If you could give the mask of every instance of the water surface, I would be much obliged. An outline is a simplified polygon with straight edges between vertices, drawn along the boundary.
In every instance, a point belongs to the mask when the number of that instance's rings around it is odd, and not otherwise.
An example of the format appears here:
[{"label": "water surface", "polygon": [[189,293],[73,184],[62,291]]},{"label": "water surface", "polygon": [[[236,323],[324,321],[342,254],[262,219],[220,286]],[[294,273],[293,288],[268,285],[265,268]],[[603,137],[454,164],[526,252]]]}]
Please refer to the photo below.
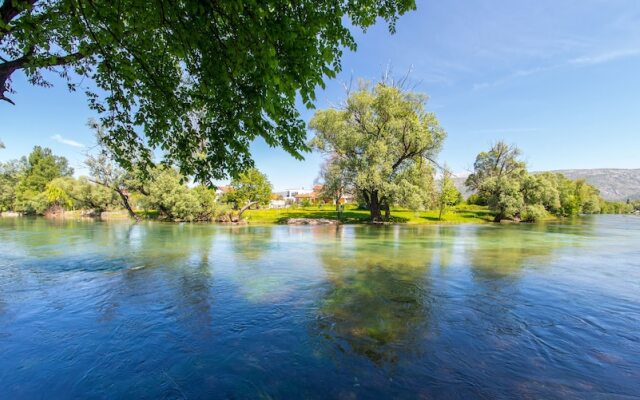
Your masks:
[{"label": "water surface", "polygon": [[0,219],[0,399],[58,398],[444,398],[640,398],[640,217],[598,216],[565,223],[512,226],[487,225],[366,227],[229,226],[147,223],[140,224],[51,221],[40,219]]}]

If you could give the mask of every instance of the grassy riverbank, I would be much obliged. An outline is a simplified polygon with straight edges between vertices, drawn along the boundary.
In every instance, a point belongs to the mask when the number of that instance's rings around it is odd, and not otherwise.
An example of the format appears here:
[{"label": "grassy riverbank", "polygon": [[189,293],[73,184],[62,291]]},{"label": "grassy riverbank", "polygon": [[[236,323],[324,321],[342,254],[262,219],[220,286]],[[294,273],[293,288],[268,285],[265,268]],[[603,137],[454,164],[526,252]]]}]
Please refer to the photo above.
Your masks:
[{"label": "grassy riverbank", "polygon": [[[284,223],[291,218],[321,218],[334,220],[339,219],[345,223],[363,223],[369,221],[369,210],[360,210],[354,207],[347,207],[339,218],[333,206],[312,207],[289,209],[271,209],[249,210],[242,216],[247,219],[249,223],[278,224]],[[397,223],[418,224],[467,223],[481,223],[490,222],[493,218],[493,214],[485,206],[463,205],[451,208],[443,215],[443,219],[439,220],[437,210],[419,212],[401,209],[392,209],[391,216],[391,222]]]},{"label": "grassy riverbank", "polygon": [[[305,218],[339,220],[344,223],[355,224],[369,222],[369,211],[358,209],[354,206],[345,208],[344,212],[339,216],[332,205],[323,207],[314,206],[302,208],[270,209],[247,210],[242,217],[252,224],[286,224],[289,218]],[[436,210],[418,212],[404,209],[392,209],[390,222],[408,224],[447,224],[470,223],[484,223],[493,221],[493,214],[487,207],[472,205],[459,205],[451,208],[444,214],[442,220],[438,219],[440,213]],[[128,220],[129,216],[125,210],[117,210],[102,213],[101,220]],[[83,218],[83,212],[79,210],[69,210],[49,218],[78,219]],[[158,211],[139,211],[135,212],[143,219],[154,220],[158,218]],[[12,216],[7,213],[2,216]]]}]

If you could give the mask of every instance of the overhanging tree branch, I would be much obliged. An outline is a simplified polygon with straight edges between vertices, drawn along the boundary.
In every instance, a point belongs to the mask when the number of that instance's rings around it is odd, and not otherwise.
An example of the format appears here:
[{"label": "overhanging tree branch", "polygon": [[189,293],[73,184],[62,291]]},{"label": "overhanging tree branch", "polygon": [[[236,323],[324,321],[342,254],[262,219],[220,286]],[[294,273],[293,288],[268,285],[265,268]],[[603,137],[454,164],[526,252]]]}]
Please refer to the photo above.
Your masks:
[{"label": "overhanging tree branch", "polygon": [[0,28],[0,38],[6,33],[10,31],[8,24],[18,15],[25,10],[33,7],[38,0],[4,0],[0,8],[0,19],[3,24]]},{"label": "overhanging tree branch", "polygon": [[38,57],[33,55],[34,51],[33,46],[29,51],[22,56],[13,60],[5,62],[0,64],[0,100],[4,100],[14,105],[16,104],[10,99],[6,97],[5,93],[9,91],[8,83],[11,76],[15,71],[32,66],[49,68],[66,65],[79,61],[86,57],[86,53],[78,51],[70,54],[51,57]]}]

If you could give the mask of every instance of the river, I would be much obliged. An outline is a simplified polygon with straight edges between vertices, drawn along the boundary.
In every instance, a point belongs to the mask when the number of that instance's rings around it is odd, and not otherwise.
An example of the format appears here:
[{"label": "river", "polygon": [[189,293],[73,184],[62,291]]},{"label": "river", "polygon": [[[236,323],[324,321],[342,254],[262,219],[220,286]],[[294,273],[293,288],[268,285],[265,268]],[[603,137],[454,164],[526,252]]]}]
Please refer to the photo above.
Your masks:
[{"label": "river", "polygon": [[0,218],[0,399],[59,398],[331,398],[346,399],[393,398],[458,399],[481,398],[638,398],[640,394],[640,218],[631,216],[593,216],[560,223],[520,225],[390,226],[228,226],[187,224],[91,222],[17,218]]}]

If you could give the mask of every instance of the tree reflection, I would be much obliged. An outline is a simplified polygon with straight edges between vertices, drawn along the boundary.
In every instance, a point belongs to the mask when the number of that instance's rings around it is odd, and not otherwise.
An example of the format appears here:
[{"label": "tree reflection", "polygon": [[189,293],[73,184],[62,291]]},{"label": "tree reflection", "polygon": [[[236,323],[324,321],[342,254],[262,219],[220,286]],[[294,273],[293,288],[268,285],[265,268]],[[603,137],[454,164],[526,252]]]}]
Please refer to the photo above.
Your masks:
[{"label": "tree reflection", "polygon": [[452,226],[439,226],[434,229],[436,229],[437,239],[436,238],[438,253],[438,264],[441,269],[445,269],[451,265],[454,255],[454,247],[456,240],[460,235],[459,228]]},{"label": "tree reflection", "polygon": [[109,296],[101,303],[102,321],[116,320],[120,318],[146,321],[153,319],[151,315],[159,313],[166,314],[164,320],[173,321],[181,327],[176,334],[194,337],[211,337],[213,308],[212,290],[214,265],[211,259],[213,243],[216,239],[215,228],[201,225],[151,224],[130,225],[123,239],[128,244],[119,248],[127,256],[123,261],[130,267],[123,271],[119,279],[113,281],[111,289],[107,291]]},{"label": "tree reflection", "polygon": [[[524,267],[538,268],[548,264],[554,259],[554,253],[563,247],[583,245],[584,236],[571,234],[572,230],[558,230],[558,224],[536,224],[534,225],[502,226],[494,226],[476,227],[472,239],[468,244],[465,249],[474,276],[480,279],[493,279],[519,276]],[[580,232],[584,234],[584,226]]]},{"label": "tree reflection", "polygon": [[[533,341],[537,340],[530,330],[532,323],[539,317],[530,315],[532,294],[522,292],[528,286],[520,281],[528,271],[544,268],[552,264],[557,258],[557,252],[564,248],[582,246],[584,238],[580,235],[559,231],[554,224],[522,225],[473,227],[465,244],[465,255],[472,279],[469,286],[465,287],[458,308],[464,313],[466,322],[472,324],[485,336],[475,338],[479,343],[483,341],[506,352],[515,347],[521,345],[520,341],[523,336],[530,337]],[[544,304],[543,296],[539,301]]]},{"label": "tree reflection", "polygon": [[235,262],[233,270],[228,278],[234,282],[245,299],[251,302],[272,302],[280,299],[293,289],[288,282],[291,274],[290,266],[296,259],[290,243],[292,235],[287,232],[287,227],[259,226],[240,226],[232,227],[228,232],[229,248]]},{"label": "tree reflection", "polygon": [[[217,258],[214,250],[219,234],[216,227],[202,225],[138,224],[130,232],[130,247],[126,254],[126,261],[130,268],[118,274],[118,278],[110,282],[111,286],[106,292],[109,296],[99,303],[102,312],[100,323],[113,327],[113,334],[119,343],[130,343],[129,337],[143,333],[145,346],[162,350],[144,355],[145,361],[152,364],[165,362],[175,368],[171,373],[178,377],[188,368],[196,368],[196,361],[190,357],[187,365],[184,358],[208,347],[215,338],[216,318],[220,316],[216,312],[215,282],[214,275]],[[135,360],[138,354],[129,354],[129,349],[121,350]]]},{"label": "tree reflection", "polygon": [[228,237],[235,257],[242,262],[250,262],[259,260],[265,256],[274,244],[272,240],[274,227],[260,226],[255,227],[247,226],[232,226],[228,231]]},{"label": "tree reflection", "polygon": [[343,237],[318,249],[330,285],[320,305],[316,328],[321,336],[334,343],[340,352],[353,352],[365,356],[376,364],[395,363],[401,353],[413,353],[420,347],[415,343],[428,333],[428,322],[434,300],[428,275],[433,254],[433,231],[424,231],[422,236],[411,230],[401,230],[393,228],[346,228]]}]

